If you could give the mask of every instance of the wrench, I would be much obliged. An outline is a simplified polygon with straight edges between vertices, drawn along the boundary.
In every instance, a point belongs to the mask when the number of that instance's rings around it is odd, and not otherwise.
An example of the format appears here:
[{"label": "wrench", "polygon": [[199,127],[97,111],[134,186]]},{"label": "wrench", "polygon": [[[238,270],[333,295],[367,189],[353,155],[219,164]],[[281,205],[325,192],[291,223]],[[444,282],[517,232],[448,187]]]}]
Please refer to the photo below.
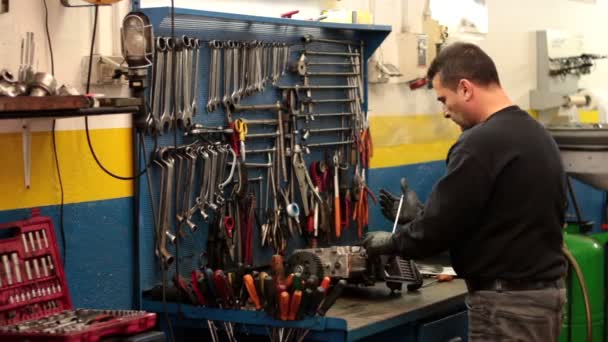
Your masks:
[{"label": "wrench", "polygon": [[173,38],[160,38],[165,40],[166,54],[165,75],[163,103],[163,112],[160,117],[160,122],[161,130],[168,130],[172,127],[174,113],[172,104],[173,100],[172,92],[173,68],[173,61],[175,53],[174,49],[175,45]]},{"label": "wrench", "polygon": [[188,38],[184,36],[176,41],[175,50],[175,72],[176,70],[175,81],[176,86],[175,92],[174,105],[175,119],[178,127],[183,127],[184,113],[185,109],[184,78],[185,50],[187,50]]},{"label": "wrench", "polygon": [[224,67],[224,80],[223,78],[224,90],[222,100],[223,105],[228,109],[232,104],[231,90],[232,70],[233,64],[234,42],[228,41],[224,43],[224,59],[223,63]]},{"label": "wrench", "polygon": [[181,86],[182,92],[182,96],[180,100],[182,104],[182,111],[183,109],[182,119],[179,123],[181,127],[188,128],[192,123],[192,84],[193,62],[192,64],[193,55],[194,39],[184,36],[182,37],[184,46],[182,53],[182,82]]},{"label": "wrench", "polygon": [[[235,42],[233,48],[232,73],[233,71],[233,91],[231,94],[231,101],[233,105],[239,104],[240,99],[240,95],[239,91],[240,89],[239,80],[241,76],[239,73],[240,60],[240,56],[242,43],[238,42]],[[243,72],[243,70],[240,71]]]},{"label": "wrench", "polygon": [[165,78],[165,64],[167,56],[167,41],[162,37],[158,37],[156,40],[156,52],[154,78],[154,83],[152,105],[152,116],[151,121],[147,121],[150,128],[151,127],[153,132],[162,133],[162,129],[160,117],[163,106],[164,93],[163,86],[166,82]]},{"label": "wrench", "polygon": [[199,73],[200,51],[201,43],[199,39],[194,39],[194,56],[193,54],[194,62],[194,76],[192,88],[192,100],[191,104],[192,112],[192,116],[195,116],[197,113],[197,102],[199,82]]}]

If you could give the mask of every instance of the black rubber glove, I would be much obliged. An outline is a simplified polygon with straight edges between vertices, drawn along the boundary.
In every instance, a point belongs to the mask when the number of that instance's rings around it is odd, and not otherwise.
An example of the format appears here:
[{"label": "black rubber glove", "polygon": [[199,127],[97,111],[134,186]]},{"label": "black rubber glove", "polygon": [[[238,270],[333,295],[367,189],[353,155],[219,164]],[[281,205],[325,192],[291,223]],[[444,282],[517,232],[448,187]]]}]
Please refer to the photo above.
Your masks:
[{"label": "black rubber glove", "polygon": [[383,231],[368,232],[361,244],[366,250],[369,256],[388,255],[394,255],[397,251],[397,246],[395,242],[392,237],[393,235],[392,233]]},{"label": "black rubber glove", "polygon": [[[422,210],[423,206],[419,200],[415,192],[409,188],[405,178],[401,178],[400,184],[402,193],[404,197],[403,204],[402,204],[398,222],[400,224],[405,224],[413,220],[417,216],[418,212]],[[385,189],[381,189],[379,193],[381,209],[384,216],[392,222],[394,222],[397,213],[400,200],[400,197],[394,195]]]}]

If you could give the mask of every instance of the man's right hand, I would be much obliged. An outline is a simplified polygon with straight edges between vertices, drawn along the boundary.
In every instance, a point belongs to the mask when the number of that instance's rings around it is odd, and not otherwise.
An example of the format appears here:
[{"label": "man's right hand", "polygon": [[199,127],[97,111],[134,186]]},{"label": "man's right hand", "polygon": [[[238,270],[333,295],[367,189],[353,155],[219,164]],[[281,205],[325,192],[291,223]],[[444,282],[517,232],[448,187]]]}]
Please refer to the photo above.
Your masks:
[{"label": "man's right hand", "polygon": [[[401,178],[400,184],[401,186],[401,191],[404,198],[399,215],[398,224],[405,224],[413,220],[417,216],[418,212],[422,210],[423,206],[419,200],[415,192],[409,188],[405,178]],[[381,209],[384,216],[392,222],[394,222],[399,206],[400,198],[394,195],[385,189],[381,189],[379,193]]]}]

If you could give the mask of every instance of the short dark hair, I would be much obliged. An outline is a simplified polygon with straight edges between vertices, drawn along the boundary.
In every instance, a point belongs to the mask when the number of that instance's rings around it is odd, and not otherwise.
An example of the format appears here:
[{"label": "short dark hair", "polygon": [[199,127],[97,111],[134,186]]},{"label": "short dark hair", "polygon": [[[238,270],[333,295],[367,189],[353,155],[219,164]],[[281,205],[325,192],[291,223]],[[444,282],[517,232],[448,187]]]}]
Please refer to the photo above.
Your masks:
[{"label": "short dark hair", "polygon": [[442,49],[432,62],[427,73],[427,77],[430,83],[435,75],[439,74],[440,80],[443,86],[453,90],[457,88],[458,82],[462,79],[467,79],[477,84],[485,86],[493,84],[500,85],[497,69],[492,59],[480,48],[476,45],[469,43],[454,43]]}]

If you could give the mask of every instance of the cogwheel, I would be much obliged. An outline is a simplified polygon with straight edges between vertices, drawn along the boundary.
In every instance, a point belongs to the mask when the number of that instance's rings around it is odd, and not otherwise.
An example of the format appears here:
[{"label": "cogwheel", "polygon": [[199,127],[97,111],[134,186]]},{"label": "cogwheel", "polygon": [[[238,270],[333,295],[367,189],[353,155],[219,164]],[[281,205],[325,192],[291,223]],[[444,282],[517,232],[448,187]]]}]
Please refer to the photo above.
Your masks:
[{"label": "cogwheel", "polygon": [[287,271],[290,273],[301,273],[303,279],[306,279],[313,275],[317,276],[318,279],[322,279],[324,275],[322,261],[320,257],[312,251],[304,250],[295,250],[292,254],[287,261]]}]

